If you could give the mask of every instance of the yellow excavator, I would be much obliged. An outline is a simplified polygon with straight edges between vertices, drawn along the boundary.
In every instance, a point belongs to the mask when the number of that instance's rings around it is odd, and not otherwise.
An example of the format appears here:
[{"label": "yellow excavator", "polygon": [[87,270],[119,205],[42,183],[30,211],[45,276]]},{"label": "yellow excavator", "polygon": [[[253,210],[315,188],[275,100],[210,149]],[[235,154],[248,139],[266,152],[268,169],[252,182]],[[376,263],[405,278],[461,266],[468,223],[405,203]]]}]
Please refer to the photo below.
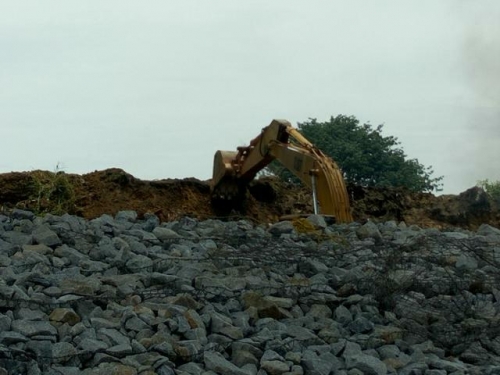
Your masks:
[{"label": "yellow excavator", "polygon": [[213,200],[231,202],[242,200],[247,186],[261,170],[274,160],[278,161],[300,179],[307,186],[312,190],[314,214],[334,216],[336,222],[345,223],[353,221],[349,202],[349,198],[341,170],[335,162],[317,148],[286,120],[273,120],[270,125],[262,129],[262,133],[252,140],[249,146],[237,147],[237,151],[220,151],[215,152],[211,191]]}]

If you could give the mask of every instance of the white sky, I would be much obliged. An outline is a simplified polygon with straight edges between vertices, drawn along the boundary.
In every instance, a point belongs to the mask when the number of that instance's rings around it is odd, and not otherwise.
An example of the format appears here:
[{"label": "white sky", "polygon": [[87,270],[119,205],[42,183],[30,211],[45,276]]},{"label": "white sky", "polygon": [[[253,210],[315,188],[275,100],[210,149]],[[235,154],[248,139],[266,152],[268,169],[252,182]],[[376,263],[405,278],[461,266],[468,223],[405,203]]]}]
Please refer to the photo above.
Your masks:
[{"label": "white sky", "polygon": [[234,150],[256,136],[274,118],[285,118],[294,124],[316,117],[321,122],[339,114],[351,115],[374,125],[385,123],[384,134],[398,137],[407,155],[435,168],[435,176],[444,175],[444,193],[458,193],[474,185],[480,179],[500,180],[500,0],[441,0],[321,0],[311,1],[281,0],[226,1],[221,0],[135,1],[17,0],[2,3],[0,10],[0,173],[38,169],[53,170],[59,164],[67,173],[85,173],[117,166],[142,179],[197,177],[203,179],[211,178],[213,153],[218,149]]}]

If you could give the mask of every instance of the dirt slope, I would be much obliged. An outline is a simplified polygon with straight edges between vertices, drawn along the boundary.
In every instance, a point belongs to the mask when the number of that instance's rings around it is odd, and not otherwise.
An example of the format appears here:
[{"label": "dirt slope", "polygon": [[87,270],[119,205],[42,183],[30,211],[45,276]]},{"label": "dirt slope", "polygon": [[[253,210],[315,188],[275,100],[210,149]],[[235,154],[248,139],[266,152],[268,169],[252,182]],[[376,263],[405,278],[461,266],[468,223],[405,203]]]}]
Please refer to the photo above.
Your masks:
[{"label": "dirt slope", "polygon": [[[291,214],[304,214],[312,212],[311,196],[307,189],[284,183],[276,179],[268,178],[255,181],[250,187],[247,201],[242,210],[229,212],[214,209],[210,203],[210,182],[193,179],[143,181],[119,169],[109,169],[81,175],[37,171],[0,174],[0,205],[4,210],[16,207],[32,210],[41,213],[51,213],[60,214],[66,212],[90,219],[105,214],[115,215],[119,210],[135,210],[141,216],[148,212],[156,214],[164,221],[173,220],[183,216],[190,216],[202,219],[217,216],[246,216],[258,222],[271,222],[279,220],[279,216]],[[457,196],[452,195],[436,197],[430,194],[411,193],[403,189],[370,189],[357,186],[348,186],[355,219],[359,221],[372,220],[395,220],[427,227],[443,228],[453,226],[474,229],[483,222],[499,227],[500,216],[496,206],[481,189],[473,188]]]}]

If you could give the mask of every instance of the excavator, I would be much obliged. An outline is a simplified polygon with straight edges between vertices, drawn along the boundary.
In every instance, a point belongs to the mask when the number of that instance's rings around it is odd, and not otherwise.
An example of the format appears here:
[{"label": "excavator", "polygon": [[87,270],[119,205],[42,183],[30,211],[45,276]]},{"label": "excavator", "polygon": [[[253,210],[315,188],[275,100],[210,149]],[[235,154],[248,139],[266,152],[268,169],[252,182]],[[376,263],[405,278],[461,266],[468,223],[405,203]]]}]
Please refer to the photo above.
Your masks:
[{"label": "excavator", "polygon": [[287,120],[274,119],[267,127],[263,128],[260,134],[252,140],[248,146],[237,147],[237,151],[216,151],[214,158],[213,176],[211,186],[212,202],[235,202],[243,200],[248,185],[260,171],[274,160],[279,162],[311,189],[312,193],[314,214],[333,216],[337,223],[348,223],[353,221],[350,207],[349,198],[342,172],[336,163],[311,143],[295,128]]}]

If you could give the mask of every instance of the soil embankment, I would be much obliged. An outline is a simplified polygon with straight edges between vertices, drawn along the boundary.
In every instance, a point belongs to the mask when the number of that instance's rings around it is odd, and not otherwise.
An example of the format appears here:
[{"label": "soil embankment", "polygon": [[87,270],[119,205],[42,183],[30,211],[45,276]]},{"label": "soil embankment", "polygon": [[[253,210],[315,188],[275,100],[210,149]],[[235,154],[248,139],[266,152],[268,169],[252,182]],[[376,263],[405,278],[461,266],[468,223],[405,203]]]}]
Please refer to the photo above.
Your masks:
[{"label": "soil embankment", "polygon": [[[278,221],[280,216],[292,214],[306,214],[312,212],[311,195],[308,189],[286,183],[273,178],[265,178],[252,182],[244,209],[227,213],[216,210],[211,206],[209,182],[193,179],[140,180],[120,169],[114,168],[82,175],[37,171],[0,174],[0,205],[5,209],[20,208],[42,213],[68,213],[90,219],[106,214],[114,215],[121,210],[134,210],[141,216],[148,212],[156,214],[163,222],[186,216],[202,219],[211,217],[230,216],[243,216],[259,223]],[[494,226],[500,226],[500,215],[496,206],[480,188],[472,188],[459,195],[434,196],[428,193],[413,193],[404,189],[367,188],[356,186],[348,186],[355,221],[364,221],[370,219],[376,221],[396,220],[425,227],[445,228],[455,226],[474,230],[484,222]]]}]

